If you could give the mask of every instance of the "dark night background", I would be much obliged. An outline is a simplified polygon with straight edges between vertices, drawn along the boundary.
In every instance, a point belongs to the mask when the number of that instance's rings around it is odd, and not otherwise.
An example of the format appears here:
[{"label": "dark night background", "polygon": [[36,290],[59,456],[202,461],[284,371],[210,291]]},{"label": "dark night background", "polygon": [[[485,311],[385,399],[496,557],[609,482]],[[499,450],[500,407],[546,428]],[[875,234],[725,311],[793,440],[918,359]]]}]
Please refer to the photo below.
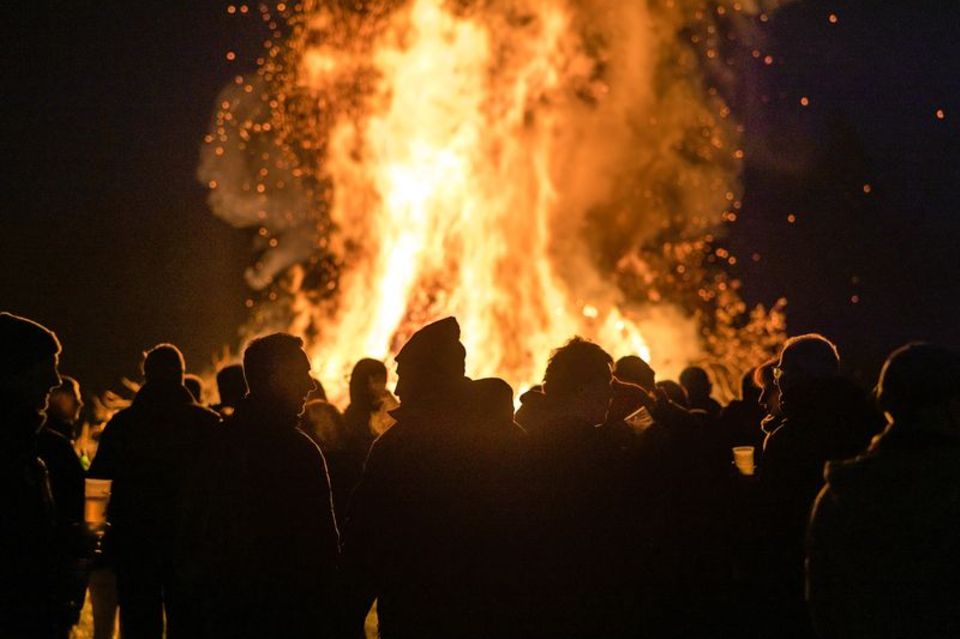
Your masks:
[{"label": "dark night background", "polygon": [[[56,3],[14,15],[18,36],[7,43],[2,143],[7,193],[0,215],[0,308],[28,316],[54,328],[64,345],[61,370],[78,377],[88,392],[118,387],[120,376],[136,376],[140,351],[161,340],[182,346],[190,368],[203,369],[224,345],[236,346],[237,328],[247,314],[242,272],[249,259],[249,237],[214,218],[205,204],[205,190],[195,179],[199,148],[219,89],[237,73],[250,70],[260,47],[259,11],[228,17],[225,2],[170,2],[159,3]],[[726,240],[737,255],[748,301],[769,303],[786,295],[790,333],[820,330],[837,341],[853,372],[872,382],[885,354],[910,338],[960,343],[960,230],[956,190],[960,185],[960,57],[955,48],[960,26],[960,2],[827,2],[807,1],[788,6],[766,24],[764,52],[775,59],[770,66],[757,61],[744,71],[737,110],[746,127],[745,209]],[[227,49],[239,52],[236,63],[224,59]]]}]

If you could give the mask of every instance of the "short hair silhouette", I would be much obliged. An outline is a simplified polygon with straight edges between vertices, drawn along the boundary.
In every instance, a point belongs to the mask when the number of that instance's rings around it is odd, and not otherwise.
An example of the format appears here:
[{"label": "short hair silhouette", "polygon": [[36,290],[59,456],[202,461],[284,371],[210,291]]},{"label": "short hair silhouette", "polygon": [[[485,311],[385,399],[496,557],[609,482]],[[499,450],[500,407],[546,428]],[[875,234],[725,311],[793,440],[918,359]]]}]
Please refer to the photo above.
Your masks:
[{"label": "short hair silhouette", "polygon": [[61,384],[52,390],[50,394],[64,394],[79,399],[81,396],[79,382],[73,377],[61,374]]},{"label": "short hair silhouette", "polygon": [[500,422],[512,422],[514,413],[513,400],[513,391],[511,387],[505,380],[498,378],[482,378],[474,382],[473,387],[478,405],[490,415]]},{"label": "short hair silhouette", "polygon": [[353,368],[349,382],[349,395],[351,404],[368,408],[372,408],[374,403],[379,399],[372,396],[370,385],[370,379],[377,377],[387,378],[387,369],[382,361],[369,358],[365,358],[358,361]]},{"label": "short hair silhouette", "polygon": [[55,334],[37,322],[3,311],[0,315],[0,377],[15,375],[48,357],[60,354],[61,346]]},{"label": "short hair silhouette", "polygon": [[198,403],[202,402],[204,385],[202,379],[198,376],[194,374],[186,374],[184,377],[184,385],[191,394],[196,402]]},{"label": "short hair silhouette", "polygon": [[144,354],[144,360],[142,369],[146,382],[173,382],[183,384],[185,364],[183,356],[180,350],[172,344],[162,343],[155,346]]},{"label": "short hair silhouette", "polygon": [[706,371],[702,368],[698,366],[689,366],[682,371],[679,377],[680,385],[684,387],[691,398],[697,398],[708,397],[712,389],[712,384]]},{"label": "short hair silhouette", "polygon": [[686,389],[677,382],[670,380],[663,380],[656,383],[656,388],[662,390],[669,400],[683,407],[689,407],[689,400]]},{"label": "short hair silhouette", "polygon": [[243,360],[243,368],[246,381],[251,393],[263,392],[269,390],[274,384],[272,379],[275,374],[284,372],[291,364],[298,363],[303,356],[303,339],[286,333],[275,333],[252,340],[244,351]]},{"label": "short hair silhouette", "polygon": [[952,349],[928,343],[910,343],[896,350],[889,356],[882,368],[877,389],[877,395],[879,406],[896,420],[908,419],[925,407],[939,405],[960,397],[960,353]]},{"label": "short hair silhouette", "polygon": [[836,345],[820,334],[812,333],[789,338],[785,343],[780,355],[779,367],[784,370],[808,378],[816,379],[833,377],[839,373],[839,355]]},{"label": "short hair silhouette", "polygon": [[631,383],[636,384],[647,390],[652,390],[655,385],[655,372],[649,364],[639,356],[633,355],[627,355],[617,360],[614,369],[614,374],[619,380]]},{"label": "short hair silhouette", "polygon": [[741,400],[749,402],[756,402],[759,398],[763,387],[755,381],[756,369],[749,369],[741,376]]},{"label": "short hair silhouette", "polygon": [[216,378],[217,386],[221,404],[227,406],[235,407],[243,398],[247,392],[247,385],[244,375],[243,367],[239,364],[233,364],[225,367],[218,371]]},{"label": "short hair silhouette", "polygon": [[598,345],[579,337],[575,337],[566,344],[553,352],[548,363],[544,377],[544,393],[549,396],[560,396],[576,393],[578,389],[605,377],[609,378],[612,374],[613,358]]}]

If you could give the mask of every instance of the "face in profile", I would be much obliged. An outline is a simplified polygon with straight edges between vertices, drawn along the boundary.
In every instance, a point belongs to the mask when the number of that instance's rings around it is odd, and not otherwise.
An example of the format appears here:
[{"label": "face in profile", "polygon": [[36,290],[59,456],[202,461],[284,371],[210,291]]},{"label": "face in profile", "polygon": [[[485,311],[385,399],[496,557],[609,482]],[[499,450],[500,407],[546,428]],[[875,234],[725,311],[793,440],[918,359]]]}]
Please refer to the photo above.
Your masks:
[{"label": "face in profile", "polygon": [[272,379],[276,398],[281,401],[285,409],[289,412],[297,415],[301,414],[308,394],[317,387],[310,374],[311,366],[306,354],[302,351],[286,365],[283,370],[276,373]]}]

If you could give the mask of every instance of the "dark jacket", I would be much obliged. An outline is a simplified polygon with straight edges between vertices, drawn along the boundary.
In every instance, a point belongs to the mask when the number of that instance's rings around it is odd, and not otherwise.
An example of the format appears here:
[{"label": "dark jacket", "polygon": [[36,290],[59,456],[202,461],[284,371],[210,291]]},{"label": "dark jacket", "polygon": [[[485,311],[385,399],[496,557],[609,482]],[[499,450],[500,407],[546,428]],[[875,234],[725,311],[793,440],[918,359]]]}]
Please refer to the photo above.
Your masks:
[{"label": "dark jacket", "polygon": [[62,601],[58,601],[56,585],[62,566],[58,566],[55,548],[55,512],[45,464],[37,457],[35,433],[42,421],[35,411],[19,411],[0,396],[0,441],[3,445],[3,458],[0,464],[0,503],[3,509],[0,526],[0,637],[53,637],[54,629],[66,629],[70,622],[64,622]]},{"label": "dark jacket", "polygon": [[58,556],[57,563],[63,568],[57,579],[58,598],[65,604],[71,623],[78,622],[84,599],[87,579],[85,562],[88,558],[84,512],[85,491],[84,486],[84,471],[78,456],[67,438],[59,432],[50,428],[49,422],[38,434],[38,452],[47,469],[55,508],[55,552]]},{"label": "dark jacket", "polygon": [[937,639],[960,636],[960,441],[960,436],[926,430],[922,424],[893,424],[860,459],[828,464],[826,475],[827,485],[818,499],[808,534],[808,587],[811,607],[819,635],[825,639],[853,637]]},{"label": "dark jacket", "polygon": [[530,515],[533,527],[531,596],[529,605],[533,637],[628,637],[635,631],[638,611],[637,566],[638,552],[644,543],[636,535],[636,510],[641,507],[632,499],[629,449],[620,433],[609,426],[598,427],[569,418],[553,405],[548,395],[532,402],[530,397],[524,402],[526,423],[537,424],[531,433],[529,442],[532,495]]},{"label": "dark jacket", "polygon": [[321,638],[339,636],[339,537],[332,507],[330,487],[325,461],[319,447],[297,427],[296,418],[280,419],[273,409],[248,396],[226,421],[209,453],[209,472],[190,496],[180,542],[182,563],[179,572],[196,604],[201,636],[223,638],[280,636]]},{"label": "dark jacket", "polygon": [[381,637],[386,639],[446,637],[494,639],[518,634],[522,570],[516,566],[523,483],[521,479],[523,432],[507,417],[506,421],[492,419],[477,402],[469,379],[448,385],[441,395],[417,402],[409,400],[391,414],[398,422],[375,441],[351,503],[344,535],[344,559],[353,595],[353,619],[356,627],[376,596]]},{"label": "dark jacket", "polygon": [[220,420],[218,414],[197,405],[187,389],[179,384],[148,383],[140,389],[129,408],[120,411],[112,418],[103,431],[96,456],[88,473],[89,477],[113,480],[108,513],[113,544],[117,551],[117,561],[141,561],[145,552],[165,557],[170,553],[186,490],[201,469],[202,455]]}]

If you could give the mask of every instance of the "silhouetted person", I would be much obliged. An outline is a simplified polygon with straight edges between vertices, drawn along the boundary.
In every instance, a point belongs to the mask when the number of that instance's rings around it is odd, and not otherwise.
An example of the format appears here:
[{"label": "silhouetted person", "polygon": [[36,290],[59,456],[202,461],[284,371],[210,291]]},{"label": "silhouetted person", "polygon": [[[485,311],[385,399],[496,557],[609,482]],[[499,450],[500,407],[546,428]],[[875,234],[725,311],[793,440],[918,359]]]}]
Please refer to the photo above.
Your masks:
[{"label": "silhouetted person", "polygon": [[37,437],[38,453],[47,468],[50,485],[56,507],[55,528],[56,550],[60,555],[59,563],[66,568],[61,576],[59,598],[70,603],[69,608],[73,611],[69,620],[72,626],[78,622],[86,590],[88,569],[84,564],[88,542],[84,517],[84,485],[85,471],[73,446],[72,438],[83,404],[80,397],[79,384],[72,378],[62,376],[62,383],[52,391],[48,399],[45,422]]},{"label": "silhouetted person", "polygon": [[732,401],[722,410],[719,424],[725,448],[731,448],[735,446],[754,446],[756,457],[760,455],[765,434],[761,428],[761,423],[766,413],[759,401],[763,390],[754,383],[756,369],[750,369],[742,376],[740,398]]},{"label": "silhouetted person", "polygon": [[297,426],[307,396],[315,386],[301,338],[278,332],[252,341],[243,353],[243,366],[249,392],[225,424],[211,456],[209,480],[192,496],[182,536],[185,561],[181,573],[190,586],[201,628],[196,635],[220,638],[254,637],[317,638],[340,636],[338,589],[339,536],[333,511],[326,465],[321,449]]},{"label": "silhouetted person", "polygon": [[[812,631],[803,597],[803,540],[810,509],[823,483],[823,468],[826,461],[850,458],[865,449],[876,429],[878,416],[864,393],[857,386],[839,376],[839,357],[835,345],[821,335],[810,334],[791,338],[784,345],[775,374],[780,394],[782,423],[766,437],[761,464],[761,485],[765,503],[760,521],[768,527],[763,560],[767,572],[763,590],[770,599],[767,606],[768,614],[785,624],[792,636],[809,636]],[[778,627],[767,629],[775,634],[783,630]]]},{"label": "silhouetted person", "polygon": [[387,389],[387,369],[381,361],[372,359],[361,359],[355,366],[351,374],[349,386],[350,402],[344,414],[347,426],[354,438],[357,451],[363,450],[364,459],[373,439],[387,430],[394,422],[389,412],[398,407],[399,403]]},{"label": "silhouetted person", "polygon": [[323,386],[320,380],[314,377],[311,377],[315,386],[307,395],[306,401],[314,401],[318,400],[323,401],[327,401],[327,395]]},{"label": "silhouetted person", "polygon": [[225,417],[232,414],[247,392],[247,384],[245,379],[242,365],[236,364],[223,367],[217,373],[216,378],[219,397],[219,403],[212,408]]},{"label": "silhouetted person", "polygon": [[690,404],[686,389],[678,383],[671,380],[664,380],[656,383],[656,388],[662,391],[670,401],[684,408],[690,408]]},{"label": "silhouetted person", "polygon": [[683,370],[680,375],[679,381],[687,393],[689,405],[692,409],[702,410],[712,419],[718,418],[722,409],[721,404],[711,397],[712,384],[706,371],[702,367],[692,366]]},{"label": "silhouetted person", "polygon": [[912,344],[893,352],[883,367],[878,387],[879,402],[890,423],[865,454],[853,460],[828,463],[826,473],[827,484],[817,501],[809,531],[808,578],[810,603],[819,636],[825,639],[856,637],[887,638],[943,638],[960,636],[960,459],[960,353],[930,344]]},{"label": "silhouetted person", "polygon": [[194,374],[185,374],[183,386],[189,391],[195,402],[199,405],[203,405],[203,393],[204,387],[203,380],[198,376]]},{"label": "silhouetted person", "polygon": [[646,361],[639,357],[630,355],[620,358],[616,363],[614,369],[614,376],[619,380],[638,385],[648,391],[652,391],[655,386],[655,372]]},{"label": "silhouetted person", "polygon": [[114,415],[104,430],[89,473],[90,477],[112,480],[108,519],[111,525],[109,534],[116,567],[121,632],[127,637],[160,638],[163,634],[165,612],[167,621],[167,636],[173,638],[191,634],[190,622],[182,615],[183,595],[174,573],[176,562],[175,536],[187,489],[200,472],[201,457],[220,420],[216,413],[200,407],[184,386],[184,362],[181,352],[171,344],[159,344],[146,353],[143,362],[144,383],[130,406]]},{"label": "silhouetted person", "polygon": [[512,421],[509,406],[512,393],[502,380],[472,382],[464,376],[465,354],[456,320],[447,317],[416,332],[396,356],[399,380],[396,389],[402,405],[392,413],[398,422],[373,443],[360,483],[353,494],[344,535],[344,562],[351,583],[353,628],[359,629],[374,597],[377,601],[380,636],[386,639],[448,637],[498,638],[511,635],[519,622],[523,572],[516,567],[518,530],[522,433]]},{"label": "silhouetted person", "polygon": [[81,412],[84,405],[80,392],[79,384],[74,378],[62,375],[62,383],[51,391],[46,412],[45,427],[60,434],[71,443],[76,439]]},{"label": "silhouetted person", "polygon": [[530,609],[534,637],[571,637],[626,636],[634,629],[637,599],[636,580],[636,540],[631,509],[638,506],[630,499],[629,460],[606,427],[613,391],[612,358],[597,345],[577,337],[553,353],[545,372],[542,396],[527,421],[538,424],[530,432],[535,533],[533,598]]},{"label": "silhouetted person", "polygon": [[0,530],[0,636],[33,638],[66,637],[73,620],[73,609],[60,596],[63,571],[62,554],[57,551],[56,511],[44,463],[37,457],[37,432],[42,425],[49,392],[61,383],[57,368],[60,345],[55,335],[44,327],[29,320],[7,313],[0,313],[0,448],[2,455],[0,466],[0,501],[3,505]]}]

